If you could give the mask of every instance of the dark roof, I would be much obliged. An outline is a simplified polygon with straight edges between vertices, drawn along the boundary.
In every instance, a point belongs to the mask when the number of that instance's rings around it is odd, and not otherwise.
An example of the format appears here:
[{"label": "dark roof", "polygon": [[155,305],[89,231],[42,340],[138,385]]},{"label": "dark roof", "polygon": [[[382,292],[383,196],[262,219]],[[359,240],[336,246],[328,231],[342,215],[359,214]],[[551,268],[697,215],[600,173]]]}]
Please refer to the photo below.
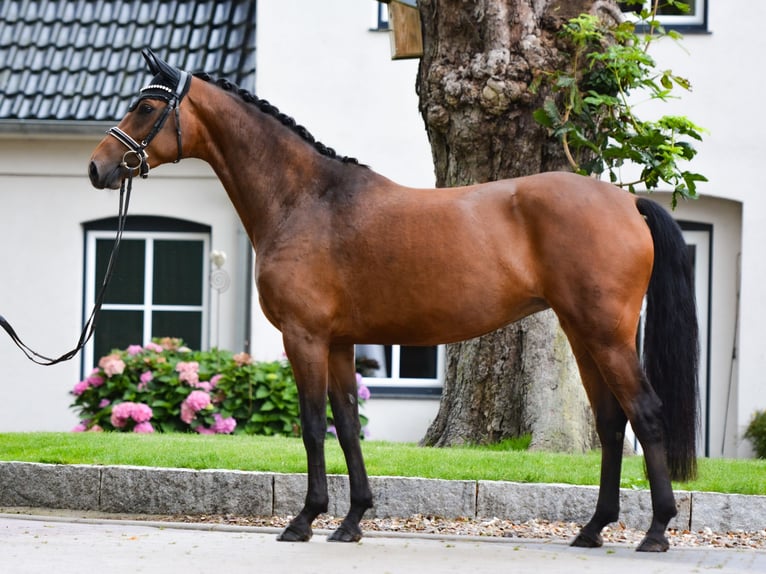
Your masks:
[{"label": "dark roof", "polygon": [[252,91],[255,86],[255,38],[256,20],[254,0],[154,0],[150,1],[126,0],[1,0],[0,5],[0,120],[37,121],[62,120],[72,122],[115,121],[124,114],[131,99],[151,77],[140,51],[149,46],[171,64],[189,71],[205,71],[214,76],[225,78]]}]

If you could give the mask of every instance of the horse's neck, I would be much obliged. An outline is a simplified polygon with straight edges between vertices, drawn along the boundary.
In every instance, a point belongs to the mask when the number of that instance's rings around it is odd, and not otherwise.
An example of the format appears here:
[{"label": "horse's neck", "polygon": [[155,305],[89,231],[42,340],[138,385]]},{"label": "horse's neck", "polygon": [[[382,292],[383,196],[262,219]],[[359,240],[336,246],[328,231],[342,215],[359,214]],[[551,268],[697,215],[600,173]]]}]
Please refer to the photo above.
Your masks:
[{"label": "horse's neck", "polygon": [[321,187],[331,181],[338,166],[334,166],[335,161],[321,156],[313,147],[275,119],[244,102],[217,94],[219,102],[206,107],[203,132],[197,136],[204,142],[197,156],[209,163],[216,173],[234,205],[255,248],[273,231],[292,209],[321,191]]}]

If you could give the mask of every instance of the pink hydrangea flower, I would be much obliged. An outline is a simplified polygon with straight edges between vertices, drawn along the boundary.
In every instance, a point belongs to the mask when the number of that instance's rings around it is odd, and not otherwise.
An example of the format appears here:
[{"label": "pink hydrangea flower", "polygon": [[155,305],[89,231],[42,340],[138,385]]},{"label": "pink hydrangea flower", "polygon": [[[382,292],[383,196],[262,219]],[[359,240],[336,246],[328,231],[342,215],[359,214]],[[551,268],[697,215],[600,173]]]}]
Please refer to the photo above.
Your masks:
[{"label": "pink hydrangea flower", "polygon": [[129,356],[134,356],[140,353],[144,350],[142,346],[140,345],[131,345],[127,347],[127,352]]},{"label": "pink hydrangea flower", "polygon": [[178,373],[191,372],[198,372],[199,368],[199,363],[195,361],[185,362],[180,360],[176,365],[176,369],[175,369]]},{"label": "pink hydrangea flower", "polygon": [[212,389],[212,387],[211,383],[206,381],[201,381],[203,382],[198,382],[195,384],[190,385],[194,387],[209,393]]},{"label": "pink hydrangea flower", "polygon": [[72,391],[73,395],[79,396],[83,394],[90,386],[87,380],[76,383]]},{"label": "pink hydrangea flower", "polygon": [[74,427],[71,432],[84,432],[88,430],[87,424],[86,421],[82,421]]},{"label": "pink hydrangea flower", "polygon": [[206,435],[210,435],[215,434],[215,431],[204,426],[205,425],[200,425],[195,428],[196,432],[200,434]]},{"label": "pink hydrangea flower", "polygon": [[194,371],[184,371],[179,374],[179,380],[186,383],[192,387],[197,387],[199,383],[199,374]]},{"label": "pink hydrangea flower", "polygon": [[182,361],[179,361],[176,366],[176,370],[179,374],[179,380],[188,384],[193,387],[196,387],[199,381],[199,363],[195,361],[186,362]]},{"label": "pink hydrangea flower", "polygon": [[115,375],[119,375],[123,373],[125,368],[125,364],[118,354],[111,354],[101,358],[99,362],[99,367],[103,370],[105,375],[109,378]]},{"label": "pink hydrangea flower", "polygon": [[126,426],[127,422],[130,418],[133,409],[134,403],[130,402],[125,402],[117,404],[113,407],[110,420],[112,425],[116,428],[122,428]]},{"label": "pink hydrangea flower", "polygon": [[181,418],[185,423],[190,424],[198,412],[211,404],[211,398],[208,393],[200,390],[196,390],[191,392],[181,404]]},{"label": "pink hydrangea flower", "polygon": [[233,417],[229,417],[224,419],[218,412],[213,415],[215,420],[211,428],[212,431],[218,434],[230,434],[233,432],[237,425],[236,421]]},{"label": "pink hydrangea flower", "polygon": [[158,353],[162,353],[164,350],[162,346],[156,343],[152,342],[145,344],[144,349],[146,350]]},{"label": "pink hydrangea flower", "polygon": [[211,376],[210,383],[211,387],[216,387],[219,381],[223,378],[223,374],[217,374],[212,377]]},{"label": "pink hydrangea flower", "polygon": [[153,373],[150,371],[144,371],[140,376],[140,381],[137,387],[139,391],[145,390],[149,382],[153,381]]},{"label": "pink hydrangea flower", "polygon": [[358,397],[363,400],[366,400],[370,398],[370,392],[368,387],[363,383],[364,379],[360,373],[356,373],[356,380],[358,392]]},{"label": "pink hydrangea flower", "polygon": [[97,425],[93,425],[89,430],[89,432],[103,432],[103,428],[101,426],[96,424]]},{"label": "pink hydrangea flower", "polygon": [[98,369],[96,369],[87,377],[86,381],[93,387],[98,387],[103,384],[105,380],[99,373]]},{"label": "pink hydrangea flower", "polygon": [[143,403],[134,403],[130,414],[131,418],[137,423],[145,423],[149,421],[152,417],[153,413],[151,408],[147,405]]},{"label": "pink hydrangea flower", "polygon": [[99,402],[99,408],[103,409],[104,408],[110,404],[112,402],[108,399],[104,398]]},{"label": "pink hydrangea flower", "polygon": [[142,403],[124,402],[116,405],[112,408],[111,421],[112,425],[116,428],[124,428],[127,424],[128,420],[130,419],[139,424],[148,422],[152,416],[152,409],[147,405]]},{"label": "pink hydrangea flower", "polygon": [[247,353],[243,352],[234,355],[233,358],[234,362],[240,367],[251,364],[253,358]]},{"label": "pink hydrangea flower", "polygon": [[155,433],[153,426],[148,422],[142,422],[135,425],[133,430],[135,433],[146,434]]}]

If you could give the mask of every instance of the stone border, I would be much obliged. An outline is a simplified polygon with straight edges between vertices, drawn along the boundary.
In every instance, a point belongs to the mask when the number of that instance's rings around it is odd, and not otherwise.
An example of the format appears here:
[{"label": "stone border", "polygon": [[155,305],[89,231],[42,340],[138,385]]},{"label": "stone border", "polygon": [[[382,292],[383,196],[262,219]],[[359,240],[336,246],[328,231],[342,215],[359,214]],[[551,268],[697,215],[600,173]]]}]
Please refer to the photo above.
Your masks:
[{"label": "stone border", "polygon": [[[247,516],[294,515],[301,509],[305,495],[306,475],[216,470],[196,470],[122,466],[60,465],[19,462],[0,462],[0,507],[29,507],[138,514],[236,514]],[[417,514],[440,516],[446,518],[498,518],[521,522],[533,519],[586,523],[595,508],[598,487],[555,484],[535,484],[489,481],[457,481],[396,477],[370,477],[376,506],[365,515],[371,518],[405,517]],[[714,531],[761,530],[766,527],[766,497],[680,491],[675,493],[680,514],[669,524],[673,528],[696,531],[708,528]],[[629,528],[647,529],[651,516],[651,499],[648,491],[621,489],[621,521]],[[343,516],[348,508],[348,483],[345,475],[330,475],[328,479],[330,499],[329,516]]]}]

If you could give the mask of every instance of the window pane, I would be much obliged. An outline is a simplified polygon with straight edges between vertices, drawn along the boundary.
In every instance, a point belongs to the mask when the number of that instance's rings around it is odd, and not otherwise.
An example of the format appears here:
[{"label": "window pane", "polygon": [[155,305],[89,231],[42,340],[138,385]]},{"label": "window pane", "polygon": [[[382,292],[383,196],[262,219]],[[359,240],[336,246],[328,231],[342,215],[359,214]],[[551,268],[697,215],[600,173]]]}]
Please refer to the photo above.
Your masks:
[{"label": "window pane", "polygon": [[[105,303],[140,304],[144,303],[145,244],[144,240],[122,239],[113,275],[105,296]],[[94,293],[98,293],[105,274],[114,242],[110,239],[96,239],[96,281]]]},{"label": "window pane", "polygon": [[153,304],[158,305],[201,305],[203,301],[203,241],[155,240],[154,245],[154,265]]},{"label": "window pane", "polygon": [[658,15],[686,15],[691,16],[695,15],[696,3],[694,0],[687,0],[677,3],[688,5],[688,9],[685,10],[674,5],[671,6],[664,2],[660,1],[658,8]]},{"label": "window pane", "polygon": [[181,338],[187,346],[193,349],[200,349],[202,344],[202,312],[172,311],[154,311],[152,314],[152,338],[170,337]]},{"label": "window pane", "polygon": [[143,344],[143,313],[139,311],[126,311],[102,310],[93,339],[94,343],[94,367],[101,357],[110,353],[111,349],[123,349],[132,344]]},{"label": "window pane", "polygon": [[400,377],[405,378],[419,378],[432,379],[437,378],[437,347],[416,347],[402,346],[400,349]]}]

